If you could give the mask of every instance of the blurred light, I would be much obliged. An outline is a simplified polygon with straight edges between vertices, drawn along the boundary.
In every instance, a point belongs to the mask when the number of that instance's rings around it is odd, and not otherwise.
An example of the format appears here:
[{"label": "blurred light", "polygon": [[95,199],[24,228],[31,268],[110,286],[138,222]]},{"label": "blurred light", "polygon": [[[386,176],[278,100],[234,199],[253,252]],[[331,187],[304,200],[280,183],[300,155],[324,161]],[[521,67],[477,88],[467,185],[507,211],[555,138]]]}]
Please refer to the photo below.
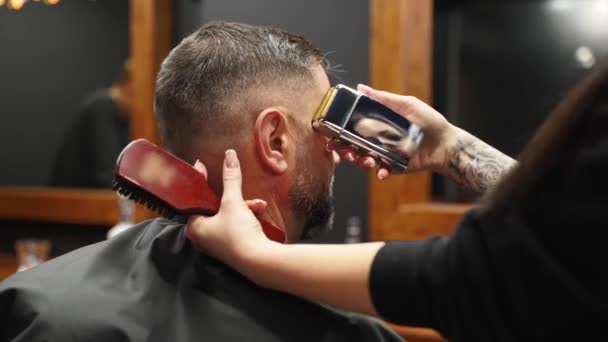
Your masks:
[{"label": "blurred light", "polygon": [[549,0],[547,4],[547,6],[550,10],[558,12],[564,12],[569,10],[573,8],[574,6],[574,1],[570,0]]},{"label": "blurred light", "polygon": [[[595,0],[594,11],[595,11],[597,15],[608,15],[608,0]],[[605,20],[608,20],[608,18],[605,18]]]},{"label": "blurred light", "polygon": [[590,47],[585,46],[581,46],[575,50],[575,58],[577,61],[583,68],[588,69],[592,68],[596,63],[596,59],[594,54]]},{"label": "blurred light", "polygon": [[10,9],[17,10],[18,10],[22,9],[25,3],[25,0],[8,0],[7,5]]},{"label": "blurred light", "polygon": [[47,5],[54,5],[58,4],[61,0],[0,0],[0,7],[6,5],[7,8],[15,10],[21,10],[27,2],[43,2]]}]

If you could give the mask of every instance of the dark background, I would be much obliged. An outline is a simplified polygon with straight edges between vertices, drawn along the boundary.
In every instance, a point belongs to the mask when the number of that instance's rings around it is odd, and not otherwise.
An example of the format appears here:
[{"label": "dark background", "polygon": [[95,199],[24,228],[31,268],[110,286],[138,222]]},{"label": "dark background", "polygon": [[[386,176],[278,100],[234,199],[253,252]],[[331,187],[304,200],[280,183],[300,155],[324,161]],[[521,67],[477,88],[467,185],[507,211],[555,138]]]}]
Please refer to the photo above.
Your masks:
[{"label": "dark background", "polygon": [[[87,94],[98,88],[109,86],[116,77],[121,66],[129,54],[129,28],[128,1],[122,0],[91,1],[87,0],[63,0],[56,5],[50,6],[29,1],[20,12],[0,6],[0,185],[45,186],[49,184],[53,165],[62,140],[71,125],[76,121],[79,107]],[[14,240],[21,238],[46,238],[52,240],[52,255],[58,255],[81,246],[104,239],[108,227],[4,221],[0,225],[0,253],[14,253]]]},{"label": "dark background", "polygon": [[69,127],[76,119],[79,106],[87,94],[96,88],[109,86],[112,82],[129,53],[128,44],[128,1],[120,0],[91,1],[87,0],[64,0],[53,6],[47,6],[42,3],[28,2],[21,11],[14,11],[0,6],[0,123],[0,185],[26,185],[46,186],[50,181],[52,166],[62,139]]},{"label": "dark background", "polygon": [[[434,77],[434,106],[454,123],[513,157],[517,156],[546,116],[574,83],[590,71],[576,58],[576,51],[581,47],[588,47],[594,54],[597,62],[608,61],[608,0],[484,1],[439,1],[435,2]],[[459,190],[455,184],[435,176],[433,193],[438,200],[465,201],[475,198],[470,194]]]},{"label": "dark background", "polygon": [[[512,156],[517,155],[549,111],[571,86],[589,71],[575,54],[580,47],[589,47],[598,62],[608,58],[608,0],[446,1],[436,0],[435,19],[433,104],[450,120]],[[85,95],[96,88],[109,85],[128,53],[128,2],[124,0],[85,1],[81,0],[64,0],[54,7],[30,2],[19,13],[0,7],[0,114],[0,184],[46,185],[61,138],[76,117],[78,107]],[[324,1],[248,0],[177,0],[175,43],[205,23],[218,19],[277,26],[303,35],[328,53],[328,58],[344,71],[331,82],[352,85],[368,82],[368,2],[343,0]],[[341,243],[345,238],[345,227],[350,217],[359,217],[366,227],[367,215],[367,173],[344,164],[337,169],[335,186],[336,212],[335,230],[319,241]],[[2,222],[0,226],[0,250],[11,253],[14,239],[21,237],[49,237],[53,239],[55,255],[84,244],[104,238],[107,227],[91,227],[84,229],[75,226],[31,224],[24,222]],[[439,177],[434,177],[434,198],[440,200],[464,201],[474,198]]]}]

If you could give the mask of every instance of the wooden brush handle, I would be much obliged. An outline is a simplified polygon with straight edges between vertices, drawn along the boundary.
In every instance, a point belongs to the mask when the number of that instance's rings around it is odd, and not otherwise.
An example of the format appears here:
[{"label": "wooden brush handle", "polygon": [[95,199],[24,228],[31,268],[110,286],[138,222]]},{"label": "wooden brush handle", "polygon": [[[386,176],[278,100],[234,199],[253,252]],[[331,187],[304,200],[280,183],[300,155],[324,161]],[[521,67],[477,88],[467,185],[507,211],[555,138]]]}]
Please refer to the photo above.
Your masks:
[{"label": "wooden brush handle", "polygon": [[[140,139],[132,142],[123,150],[118,159],[115,172],[118,178],[123,178],[134,186],[141,188],[177,212],[183,215],[215,215],[219,209],[220,199],[211,189],[204,178],[194,167],[172,154],[144,139]],[[266,220],[260,219],[264,232],[269,239],[279,242],[285,242],[285,235],[282,230]]]}]

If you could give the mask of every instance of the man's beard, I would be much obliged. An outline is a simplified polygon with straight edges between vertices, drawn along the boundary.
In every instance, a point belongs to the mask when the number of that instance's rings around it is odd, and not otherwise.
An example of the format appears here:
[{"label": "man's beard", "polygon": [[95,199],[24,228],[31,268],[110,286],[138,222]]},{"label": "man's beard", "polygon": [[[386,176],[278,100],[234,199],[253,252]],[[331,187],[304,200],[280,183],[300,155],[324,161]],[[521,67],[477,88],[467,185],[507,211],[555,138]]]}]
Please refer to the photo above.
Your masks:
[{"label": "man's beard", "polygon": [[307,151],[298,151],[296,168],[300,171],[290,188],[288,193],[290,205],[295,214],[305,219],[304,226],[301,237],[302,239],[306,239],[316,237],[332,229],[334,216],[333,193],[331,187],[334,180],[321,181],[310,172],[310,160]]},{"label": "man's beard", "polygon": [[300,174],[295,182],[291,187],[289,191],[289,200],[291,208],[296,214],[305,218],[301,239],[306,239],[316,237],[332,229],[333,224],[334,212],[332,191],[329,184],[324,183],[320,184],[315,182],[313,177],[309,175]]}]

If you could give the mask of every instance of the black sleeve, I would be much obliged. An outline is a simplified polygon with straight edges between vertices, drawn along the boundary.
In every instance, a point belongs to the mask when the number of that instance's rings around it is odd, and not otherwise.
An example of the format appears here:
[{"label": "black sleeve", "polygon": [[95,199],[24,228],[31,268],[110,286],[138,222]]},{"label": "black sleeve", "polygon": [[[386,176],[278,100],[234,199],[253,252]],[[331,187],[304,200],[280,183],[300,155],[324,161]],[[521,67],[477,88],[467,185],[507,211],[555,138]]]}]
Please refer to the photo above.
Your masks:
[{"label": "black sleeve", "polygon": [[498,304],[495,299],[497,289],[488,252],[488,242],[478,228],[474,215],[469,212],[451,237],[436,237],[419,241],[389,242],[379,251],[373,263],[370,277],[370,288],[372,299],[376,309],[382,317],[389,321],[400,324],[435,328],[446,337],[455,340],[503,340],[506,336],[501,315],[498,311]]},{"label": "black sleeve", "polygon": [[370,294],[376,309],[383,318],[398,324],[432,327],[452,341],[467,341],[560,340],[569,336],[579,336],[584,332],[589,333],[595,325],[589,323],[607,319],[605,301],[598,297],[594,297],[546,247],[526,222],[517,214],[510,214],[489,222],[474,211],[467,214],[451,237],[437,237],[421,241],[388,242],[378,253],[374,260],[370,274]]},{"label": "black sleeve", "polygon": [[435,297],[432,293],[443,283],[441,265],[437,265],[438,261],[443,259],[444,249],[446,238],[434,238],[429,240],[419,241],[397,241],[389,242],[378,252],[373,263],[370,276],[370,291],[375,308],[384,319],[399,324],[406,324],[418,326],[434,326],[432,302]]}]

